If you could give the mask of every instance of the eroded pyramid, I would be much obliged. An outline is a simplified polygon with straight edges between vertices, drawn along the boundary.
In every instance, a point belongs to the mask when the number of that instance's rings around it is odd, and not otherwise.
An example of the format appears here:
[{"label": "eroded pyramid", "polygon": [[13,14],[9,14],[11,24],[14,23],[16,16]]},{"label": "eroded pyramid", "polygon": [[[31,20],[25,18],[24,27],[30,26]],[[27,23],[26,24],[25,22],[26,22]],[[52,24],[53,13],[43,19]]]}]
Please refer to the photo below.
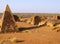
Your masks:
[{"label": "eroded pyramid", "polygon": [[42,19],[38,16],[35,16],[34,19],[34,25],[38,25],[41,20]]},{"label": "eroded pyramid", "polygon": [[1,32],[13,32],[17,31],[17,26],[15,22],[14,18],[8,5],[7,5],[2,17],[2,23]]}]

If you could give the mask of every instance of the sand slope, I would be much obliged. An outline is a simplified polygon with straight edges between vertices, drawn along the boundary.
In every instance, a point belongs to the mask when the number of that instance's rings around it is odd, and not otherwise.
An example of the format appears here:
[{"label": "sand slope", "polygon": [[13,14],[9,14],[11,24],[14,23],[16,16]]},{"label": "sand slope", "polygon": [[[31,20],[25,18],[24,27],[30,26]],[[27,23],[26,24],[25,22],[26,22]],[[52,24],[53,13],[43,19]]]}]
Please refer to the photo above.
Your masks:
[{"label": "sand slope", "polygon": [[[2,39],[7,39],[11,37],[12,38],[12,37],[16,37],[17,39],[21,40],[21,42],[3,42],[7,44],[60,44],[60,32],[57,32],[58,29],[57,30],[53,30],[54,27],[43,26],[43,27],[35,28],[30,30],[28,29],[27,31],[26,30],[23,30],[22,32],[18,32],[18,33],[5,33],[5,34],[0,34],[0,40],[2,40]],[[29,24],[27,25],[26,23],[19,23],[18,25],[20,24],[21,25],[21,28],[23,26],[23,27],[28,27],[29,26],[29,27],[32,26],[32,25]],[[29,25],[30,25],[30,26]]]}]

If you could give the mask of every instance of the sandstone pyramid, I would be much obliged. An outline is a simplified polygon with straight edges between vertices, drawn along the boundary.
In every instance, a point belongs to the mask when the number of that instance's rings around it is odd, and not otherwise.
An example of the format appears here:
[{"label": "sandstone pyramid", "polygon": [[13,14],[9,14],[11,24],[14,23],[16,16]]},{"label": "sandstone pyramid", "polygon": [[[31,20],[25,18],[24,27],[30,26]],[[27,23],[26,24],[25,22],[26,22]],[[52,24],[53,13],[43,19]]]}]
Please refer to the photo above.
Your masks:
[{"label": "sandstone pyramid", "polygon": [[8,5],[7,5],[3,14],[2,19],[2,23],[1,32],[13,32],[17,31],[17,26],[15,22],[14,18]]},{"label": "sandstone pyramid", "polygon": [[34,19],[34,25],[38,25],[41,20],[42,19],[38,16],[35,16]]}]

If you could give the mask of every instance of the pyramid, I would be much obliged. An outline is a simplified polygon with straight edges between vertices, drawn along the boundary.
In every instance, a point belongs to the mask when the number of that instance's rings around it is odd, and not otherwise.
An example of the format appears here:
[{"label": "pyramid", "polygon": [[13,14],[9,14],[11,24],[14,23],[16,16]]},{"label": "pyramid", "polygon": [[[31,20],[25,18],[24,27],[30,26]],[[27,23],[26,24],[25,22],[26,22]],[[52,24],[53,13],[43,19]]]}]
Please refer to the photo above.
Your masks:
[{"label": "pyramid", "polygon": [[17,31],[17,26],[15,22],[14,18],[8,5],[7,5],[3,14],[2,19],[2,23],[1,32],[13,32]]},{"label": "pyramid", "polygon": [[42,19],[38,16],[35,16],[34,19],[34,25],[38,25],[41,20]]}]

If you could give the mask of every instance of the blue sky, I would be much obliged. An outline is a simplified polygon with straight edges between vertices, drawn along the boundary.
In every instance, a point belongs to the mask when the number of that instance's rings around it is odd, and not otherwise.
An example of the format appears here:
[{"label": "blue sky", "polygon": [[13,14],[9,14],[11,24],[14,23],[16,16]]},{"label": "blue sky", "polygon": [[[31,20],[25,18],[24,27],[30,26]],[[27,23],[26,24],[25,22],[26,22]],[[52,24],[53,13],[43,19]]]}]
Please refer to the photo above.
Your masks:
[{"label": "blue sky", "polygon": [[22,13],[60,13],[60,0],[0,0],[0,12],[3,12],[6,5],[7,3],[10,7],[12,12],[16,12],[17,14],[17,12]]}]

